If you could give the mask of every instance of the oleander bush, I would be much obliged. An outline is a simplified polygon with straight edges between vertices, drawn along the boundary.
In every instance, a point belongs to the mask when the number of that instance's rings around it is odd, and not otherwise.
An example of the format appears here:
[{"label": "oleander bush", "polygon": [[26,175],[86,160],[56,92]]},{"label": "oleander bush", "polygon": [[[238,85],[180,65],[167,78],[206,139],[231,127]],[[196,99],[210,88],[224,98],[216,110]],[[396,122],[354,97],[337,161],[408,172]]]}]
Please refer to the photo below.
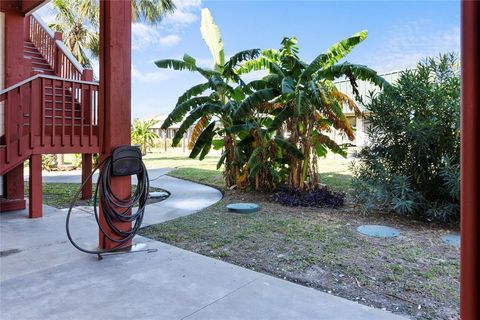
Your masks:
[{"label": "oleander bush", "polygon": [[363,210],[386,209],[402,214],[417,215],[427,220],[450,221],[459,219],[460,171],[460,74],[458,57],[454,54],[447,54],[434,58],[429,58],[419,63],[415,69],[403,72],[395,85],[376,95],[372,95],[370,102],[366,103],[367,114],[366,119],[370,124],[367,130],[370,140],[370,145],[362,150],[352,168],[354,174],[353,185],[355,200]]}]

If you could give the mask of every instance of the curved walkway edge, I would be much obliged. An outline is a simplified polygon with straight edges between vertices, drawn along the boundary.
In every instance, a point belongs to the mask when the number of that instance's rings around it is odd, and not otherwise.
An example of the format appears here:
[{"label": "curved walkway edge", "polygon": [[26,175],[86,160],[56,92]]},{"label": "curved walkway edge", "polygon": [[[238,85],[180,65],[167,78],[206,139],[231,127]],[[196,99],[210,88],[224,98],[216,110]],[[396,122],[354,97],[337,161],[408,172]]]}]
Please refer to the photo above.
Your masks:
[{"label": "curved walkway edge", "polygon": [[[313,320],[317,319],[336,320],[395,320],[404,318],[391,313],[366,306],[313,289],[302,286],[143,237],[137,236],[134,240],[152,251],[110,255],[101,260],[78,251],[68,242],[65,233],[65,210],[49,210],[43,219],[8,218],[0,220],[0,288],[0,319],[74,319],[158,319],[165,320],[198,319],[213,320],[246,319]],[[188,181],[161,175],[151,184],[170,191],[171,195],[167,200],[148,206],[145,219],[146,225],[158,223],[196,212],[222,199],[222,194],[216,189]],[[74,214],[74,235],[79,241],[95,247],[99,236],[94,216],[87,211],[78,208]],[[44,177],[44,181],[75,182],[75,176]],[[159,175],[151,170],[152,179]]]}]

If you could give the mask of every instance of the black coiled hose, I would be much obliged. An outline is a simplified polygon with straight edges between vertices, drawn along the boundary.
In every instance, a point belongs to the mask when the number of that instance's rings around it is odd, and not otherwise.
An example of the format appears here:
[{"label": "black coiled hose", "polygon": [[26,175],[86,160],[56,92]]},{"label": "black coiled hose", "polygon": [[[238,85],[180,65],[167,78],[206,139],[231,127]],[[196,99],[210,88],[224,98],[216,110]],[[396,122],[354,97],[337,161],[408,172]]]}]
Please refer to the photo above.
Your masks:
[{"label": "black coiled hose", "polygon": [[[147,170],[142,161],[142,171],[137,174],[137,186],[133,195],[127,199],[120,199],[113,193],[110,182],[112,161],[112,157],[107,157],[95,168],[77,191],[70,205],[66,219],[66,230],[67,236],[72,245],[79,250],[86,253],[99,255],[103,253],[109,253],[123,250],[130,247],[129,241],[134,237],[141,226],[147,201],[149,194],[149,180]],[[119,244],[115,247],[110,249],[98,250],[90,250],[80,247],[73,239],[70,232],[70,221],[72,210],[81,192],[85,185],[99,168],[104,168],[100,171],[95,190],[93,206],[96,220],[99,228],[104,236],[111,241]],[[100,224],[98,211],[97,207],[99,198],[101,203],[106,223],[110,231],[117,237],[111,237],[108,231]],[[120,229],[115,226],[115,222],[128,222],[133,223],[132,229],[125,231]],[[132,214],[132,208],[139,206],[136,212]]]}]

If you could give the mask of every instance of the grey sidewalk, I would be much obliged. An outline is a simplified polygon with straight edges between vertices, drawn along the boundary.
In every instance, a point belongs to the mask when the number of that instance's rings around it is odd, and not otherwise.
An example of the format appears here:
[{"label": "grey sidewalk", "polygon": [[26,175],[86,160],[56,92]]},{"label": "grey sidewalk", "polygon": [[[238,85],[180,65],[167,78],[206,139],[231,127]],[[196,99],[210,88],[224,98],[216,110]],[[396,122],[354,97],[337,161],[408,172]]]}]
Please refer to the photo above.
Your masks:
[{"label": "grey sidewalk", "polygon": [[[99,262],[95,257],[76,251],[67,240],[64,228],[66,210],[52,210],[47,208],[44,219],[30,220],[19,214],[3,216],[0,222],[0,249],[4,254],[0,259],[0,319],[7,319],[211,319],[404,319],[390,313],[365,306],[312,289],[203,256],[139,236],[135,241],[158,251],[149,253],[141,252],[109,256]],[[148,207],[146,221],[149,225],[193,213],[219,200],[222,195],[215,189],[166,176],[162,176],[151,184],[170,191],[173,195],[166,200]],[[73,232],[81,244],[92,246],[96,245],[97,235],[94,218],[84,211],[75,210]],[[45,182],[51,179],[63,179],[43,177]]]}]

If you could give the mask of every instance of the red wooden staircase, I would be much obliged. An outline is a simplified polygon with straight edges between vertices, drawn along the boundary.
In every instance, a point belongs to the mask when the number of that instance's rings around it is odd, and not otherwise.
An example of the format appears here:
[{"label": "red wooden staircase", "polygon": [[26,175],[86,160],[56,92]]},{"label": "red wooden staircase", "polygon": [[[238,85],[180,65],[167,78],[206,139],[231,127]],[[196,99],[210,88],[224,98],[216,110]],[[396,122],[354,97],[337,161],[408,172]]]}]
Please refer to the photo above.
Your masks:
[{"label": "red wooden staircase", "polygon": [[32,72],[32,74],[52,75],[55,76],[55,72],[52,67],[39,51],[37,49],[33,43],[29,41],[24,41],[24,58],[30,60]]},{"label": "red wooden staircase", "polygon": [[[32,192],[38,193],[38,183],[34,188],[30,187],[30,217],[41,217],[41,167],[39,172],[38,162],[42,154],[80,153],[90,155],[99,152],[99,143],[98,106],[99,84],[92,81],[93,75],[92,70],[84,70],[63,45],[60,33],[54,33],[38,19],[32,15],[26,18],[28,38],[24,43],[24,63],[31,72],[31,76],[16,84],[0,91],[0,102],[4,109],[4,127],[0,142],[0,175],[4,175],[30,158],[30,180],[40,181],[40,198],[32,196]],[[2,199],[1,211],[8,209],[5,199]],[[32,208],[39,212],[33,212]]]}]

